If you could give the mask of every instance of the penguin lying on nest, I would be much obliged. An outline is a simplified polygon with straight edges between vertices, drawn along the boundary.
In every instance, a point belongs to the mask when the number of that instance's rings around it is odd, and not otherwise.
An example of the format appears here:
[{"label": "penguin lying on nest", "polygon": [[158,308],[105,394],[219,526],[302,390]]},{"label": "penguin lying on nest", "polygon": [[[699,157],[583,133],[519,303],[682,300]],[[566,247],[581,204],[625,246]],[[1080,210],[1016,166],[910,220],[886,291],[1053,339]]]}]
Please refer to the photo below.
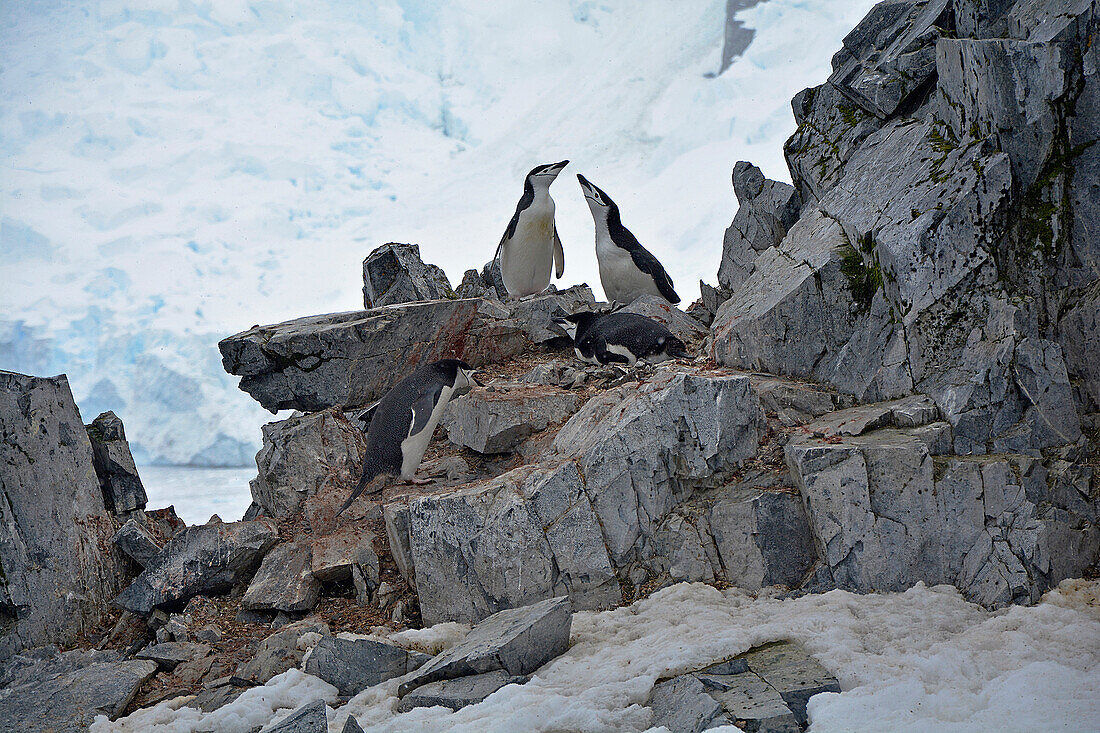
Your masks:
[{"label": "penguin lying on nest", "polygon": [[415,478],[416,471],[447,405],[452,398],[469,393],[474,385],[483,386],[477,379],[475,370],[465,361],[446,359],[422,367],[390,389],[374,408],[368,431],[363,473],[355,490],[338,511],[337,515],[345,511],[376,477],[384,475],[399,476],[404,481],[411,483],[423,483]]},{"label": "penguin lying on nest", "polygon": [[600,365],[621,364],[631,367],[640,361],[650,364],[657,364],[671,359],[689,357],[684,343],[661,324],[649,318],[637,314],[617,312],[606,314],[585,311],[556,319],[574,340],[575,353],[581,360]]}]

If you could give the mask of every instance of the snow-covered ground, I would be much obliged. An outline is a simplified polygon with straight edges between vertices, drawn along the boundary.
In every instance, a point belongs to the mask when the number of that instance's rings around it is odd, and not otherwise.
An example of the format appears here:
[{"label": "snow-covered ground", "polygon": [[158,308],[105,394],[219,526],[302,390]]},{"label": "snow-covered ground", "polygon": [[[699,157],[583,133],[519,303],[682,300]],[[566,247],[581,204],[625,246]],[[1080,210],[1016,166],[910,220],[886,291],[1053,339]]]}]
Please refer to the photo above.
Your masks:
[{"label": "snow-covered ground", "polygon": [[[569,652],[543,667],[526,685],[504,687],[481,703],[453,713],[443,708],[421,708],[402,715],[393,712],[399,678],[365,690],[330,714],[329,731],[338,733],[350,713],[369,731],[644,731],[651,719],[643,705],[656,678],[696,669],[768,641],[789,637],[802,641],[839,680],[843,692],[818,694],[809,703],[812,733],[851,731],[999,731],[1092,731],[1100,729],[1100,581],[1065,581],[1034,607],[1015,607],[992,613],[964,601],[952,586],[917,586],[903,593],[861,596],[839,591],[792,600],[755,599],[736,589],[721,592],[701,584],[677,584],[633,605],[611,611],[575,613]],[[332,703],[337,695],[332,685],[293,669],[218,711],[205,715],[180,703],[166,702],[112,723],[100,717],[90,733],[242,731],[283,718],[293,709],[320,697]],[[453,623],[396,635],[404,640],[445,646],[461,638],[464,628]]]},{"label": "snow-covered ground", "polygon": [[264,414],[221,370],[216,340],[253,324],[360,306],[360,261],[373,247],[390,240],[419,242],[425,259],[442,265],[453,280],[489,259],[521,191],[521,177],[533,164],[569,157],[573,162],[553,188],[566,255],[565,285],[586,280],[598,290],[590,217],[572,173],[583,172],[618,201],[628,227],[667,264],[686,303],[696,297],[699,278],[714,282],[723,233],[736,207],[728,176],[736,159],[751,159],[772,177],[786,177],[780,146],[794,128],[788,99],[801,88],[824,80],[840,41],[873,4],[872,0],[767,0],[737,16],[757,34],[745,54],[719,77],[726,0],[562,0],[303,2],[292,0],[38,0],[0,3],[0,368],[40,374],[67,373],[86,420],[108,407],[121,414],[141,462],[242,465],[257,448]]}]

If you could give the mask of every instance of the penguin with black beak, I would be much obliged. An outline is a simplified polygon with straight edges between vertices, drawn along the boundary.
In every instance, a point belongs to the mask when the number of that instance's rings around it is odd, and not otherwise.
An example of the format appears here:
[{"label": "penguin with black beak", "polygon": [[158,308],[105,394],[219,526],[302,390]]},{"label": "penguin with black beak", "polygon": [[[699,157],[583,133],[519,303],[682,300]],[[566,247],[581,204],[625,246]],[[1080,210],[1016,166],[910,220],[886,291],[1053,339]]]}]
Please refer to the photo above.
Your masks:
[{"label": "penguin with black beak", "polygon": [[463,360],[445,359],[428,364],[399,382],[387,392],[374,409],[367,433],[367,444],[362,475],[355,490],[338,511],[337,515],[345,511],[374,479],[383,475],[399,476],[404,482],[427,483],[414,477],[449,400],[472,391],[473,385],[484,386],[477,380],[476,371]]}]

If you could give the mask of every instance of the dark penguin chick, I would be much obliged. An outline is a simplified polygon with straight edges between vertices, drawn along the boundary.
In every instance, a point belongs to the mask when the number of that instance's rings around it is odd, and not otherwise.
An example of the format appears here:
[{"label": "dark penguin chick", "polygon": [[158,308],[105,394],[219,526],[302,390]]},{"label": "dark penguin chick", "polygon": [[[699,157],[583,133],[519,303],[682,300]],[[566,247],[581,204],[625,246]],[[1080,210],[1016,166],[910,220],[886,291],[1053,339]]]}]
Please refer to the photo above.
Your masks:
[{"label": "dark penguin chick", "polygon": [[674,305],[680,301],[671,280],[661,263],[641,245],[631,232],[623,226],[618,207],[605,192],[579,174],[578,178],[595,223],[595,241],[601,282],[608,300],[628,305],[641,296],[649,294],[659,295]]},{"label": "dark penguin chick", "polygon": [[348,508],[372,480],[381,475],[396,475],[407,481],[412,480],[448,403],[452,398],[468,393],[475,384],[481,386],[472,367],[463,361],[445,358],[422,367],[390,389],[374,408],[367,434],[366,452],[362,475],[355,490],[338,511],[337,516]]},{"label": "dark penguin chick", "polygon": [[497,248],[495,258],[499,258],[502,279],[509,296],[519,298],[541,293],[549,286],[552,268],[556,278],[561,278],[564,270],[564,253],[555,224],[555,204],[549,193],[549,187],[569,161],[565,160],[557,163],[537,166],[528,173],[525,179],[523,194]]},{"label": "dark penguin chick", "polygon": [[670,332],[664,325],[641,315],[621,312],[608,314],[582,312],[564,317],[563,325],[574,339],[575,352],[581,360],[603,365],[619,363],[632,368],[639,360],[654,365],[668,360],[688,356],[684,343]]}]

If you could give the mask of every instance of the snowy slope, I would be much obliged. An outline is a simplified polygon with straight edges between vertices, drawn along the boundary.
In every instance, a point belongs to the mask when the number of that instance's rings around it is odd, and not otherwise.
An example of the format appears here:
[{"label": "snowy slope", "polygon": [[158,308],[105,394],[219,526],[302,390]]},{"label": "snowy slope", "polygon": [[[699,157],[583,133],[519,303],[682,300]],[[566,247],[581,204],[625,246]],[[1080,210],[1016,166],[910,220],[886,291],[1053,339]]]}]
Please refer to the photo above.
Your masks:
[{"label": "snowy slope", "polygon": [[869,0],[768,0],[737,15],[756,35],[745,54],[718,77],[725,21],[725,0],[561,0],[553,3],[397,0],[363,3],[256,0],[105,0],[84,3],[0,2],[0,368],[43,374],[66,371],[87,419],[108,406],[121,414],[143,461],[237,465],[255,449],[264,415],[217,365],[216,340],[251,325],[360,305],[360,259],[383,241],[419,241],[425,259],[442,265],[453,280],[488,260],[520,193],[522,174],[536,163],[568,157],[574,161],[553,189],[567,262],[566,283],[587,281],[598,289],[590,219],[573,175],[582,171],[617,199],[628,227],[666,263],[686,303],[695,298],[698,278],[714,281],[723,231],[735,208],[728,172],[736,159],[752,159],[771,177],[785,177],[780,145],[793,129],[788,99],[802,87],[823,81],[840,40],[873,3]]},{"label": "snowy slope", "polygon": [[[648,729],[651,715],[644,705],[655,679],[696,669],[775,639],[800,639],[837,678],[843,692],[820,694],[809,701],[810,733],[867,732],[1095,731],[1100,715],[1100,582],[1069,580],[1047,594],[1039,605],[989,612],[965,601],[954,587],[919,585],[903,593],[859,595],[838,591],[791,600],[755,599],[738,589],[722,591],[700,584],[678,584],[633,605],[609,611],[574,613],[569,651],[540,669],[526,685],[504,687],[479,704],[452,713],[443,707],[421,708],[399,716],[393,713],[400,677],[366,689],[329,716],[329,733],[339,733],[349,713],[368,731],[640,731]],[[92,733],[184,733],[207,730],[244,732],[286,716],[295,708],[320,698],[336,704],[336,688],[295,668],[241,695],[236,701],[208,715],[177,702],[165,702],[110,724],[102,715],[91,728]],[[462,636],[458,624],[442,624],[431,629],[396,634],[406,642],[455,641]],[[735,733],[739,728],[714,729]]]}]

